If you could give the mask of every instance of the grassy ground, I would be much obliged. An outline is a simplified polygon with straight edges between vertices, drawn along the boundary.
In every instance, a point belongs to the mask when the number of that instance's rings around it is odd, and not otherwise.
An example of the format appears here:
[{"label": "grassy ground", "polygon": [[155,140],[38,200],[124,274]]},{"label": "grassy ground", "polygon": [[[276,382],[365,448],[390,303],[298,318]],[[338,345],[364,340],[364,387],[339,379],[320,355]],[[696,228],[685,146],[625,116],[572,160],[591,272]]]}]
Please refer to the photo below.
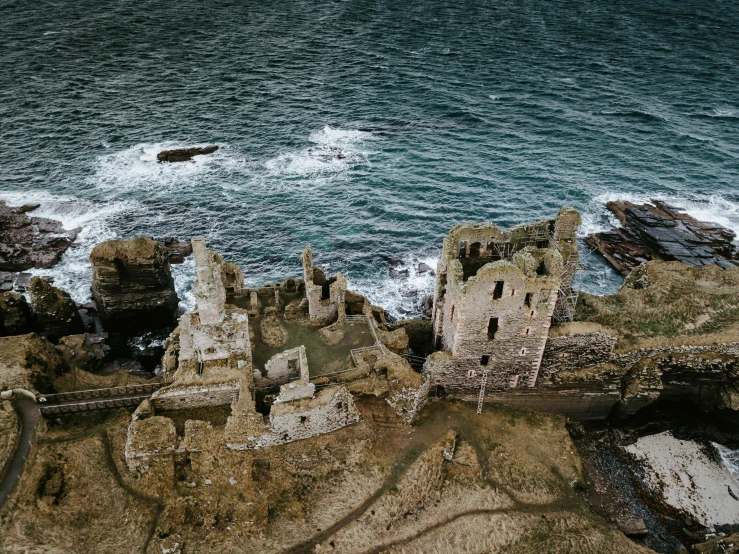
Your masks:
[{"label": "grassy ground", "polygon": [[280,323],[287,336],[287,341],[284,345],[277,347],[266,346],[261,339],[259,328],[260,317],[250,318],[250,327],[255,330],[255,338],[252,346],[254,367],[263,369],[266,362],[274,355],[289,349],[304,345],[306,349],[311,378],[351,368],[350,353],[351,349],[374,345],[374,338],[369,327],[365,322],[345,323],[338,325],[338,329],[344,333],[344,339],[336,345],[328,345],[319,332],[320,327],[303,323],[285,321],[280,315]]},{"label": "grassy ground", "polygon": [[630,280],[637,281],[639,276],[646,276],[649,285],[643,288],[632,288],[627,284],[616,294],[602,297],[583,293],[579,296],[575,321],[596,323],[614,329],[622,337],[617,348],[624,350],[661,345],[662,346],[683,344],[700,345],[739,340],[739,269],[722,269],[715,266],[695,267],[680,263],[655,261],[642,265],[635,269]]},{"label": "grassy ground", "polygon": [[381,399],[359,400],[362,422],[334,433],[273,448],[247,452],[230,452],[223,443],[223,427],[216,418],[194,441],[198,451],[153,462],[149,472],[141,477],[129,472],[122,457],[129,415],[124,411],[90,425],[59,425],[42,427],[19,487],[0,515],[0,552],[159,552],[174,541],[185,545],[183,552],[261,552],[422,553],[486,552],[619,553],[646,552],[588,509],[572,485],[581,479],[581,464],[561,417],[490,405],[478,417],[474,405],[457,402],[436,402],[427,406],[416,426],[401,425]]}]

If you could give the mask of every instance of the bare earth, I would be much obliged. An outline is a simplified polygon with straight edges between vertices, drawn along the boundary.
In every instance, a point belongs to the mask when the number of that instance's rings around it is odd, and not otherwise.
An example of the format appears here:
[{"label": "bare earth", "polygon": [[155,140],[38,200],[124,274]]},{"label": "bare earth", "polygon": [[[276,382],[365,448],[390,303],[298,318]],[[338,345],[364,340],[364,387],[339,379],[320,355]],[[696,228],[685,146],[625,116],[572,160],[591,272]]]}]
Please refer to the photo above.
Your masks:
[{"label": "bare earth", "polygon": [[199,437],[201,450],[177,461],[165,456],[140,478],[128,471],[122,455],[129,417],[127,412],[70,421],[64,426],[42,425],[19,486],[0,514],[0,552],[147,552],[234,552],[446,553],[459,552],[637,553],[650,551],[628,540],[621,532],[590,511],[574,487],[582,481],[581,463],[560,416],[486,405],[480,417],[472,404],[437,402],[428,405],[413,428],[399,423],[382,399],[359,400],[363,421],[327,435],[262,450],[231,453],[223,445],[223,425],[216,420]]}]

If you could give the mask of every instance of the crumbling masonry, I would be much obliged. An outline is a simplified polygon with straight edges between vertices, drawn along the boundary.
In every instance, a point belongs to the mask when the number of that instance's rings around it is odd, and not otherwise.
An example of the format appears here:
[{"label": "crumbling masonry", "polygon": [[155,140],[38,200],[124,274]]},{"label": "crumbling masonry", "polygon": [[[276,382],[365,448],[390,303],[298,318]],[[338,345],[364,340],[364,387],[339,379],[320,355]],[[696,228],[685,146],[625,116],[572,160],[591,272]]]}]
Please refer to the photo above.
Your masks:
[{"label": "crumbling masonry", "polygon": [[436,279],[433,312],[434,338],[437,351],[426,362],[425,371],[436,391],[454,395],[463,395],[477,392],[486,386],[492,390],[501,390],[535,386],[550,327],[554,319],[565,320],[572,318],[572,281],[578,260],[575,232],[580,223],[579,213],[569,208],[563,208],[555,219],[517,227],[504,231],[492,223],[462,223],[455,226],[444,241]]}]

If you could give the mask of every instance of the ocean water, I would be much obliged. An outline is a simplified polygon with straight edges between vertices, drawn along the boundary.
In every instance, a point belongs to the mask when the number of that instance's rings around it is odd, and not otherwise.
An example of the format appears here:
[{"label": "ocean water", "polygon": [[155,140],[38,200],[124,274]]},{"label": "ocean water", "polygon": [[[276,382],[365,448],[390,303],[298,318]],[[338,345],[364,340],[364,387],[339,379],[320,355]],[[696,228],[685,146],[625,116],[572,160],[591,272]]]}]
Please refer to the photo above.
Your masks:
[{"label": "ocean water", "polygon": [[[80,301],[89,295],[90,273],[87,257],[94,244],[107,238],[139,235],[205,237],[210,247],[241,266],[250,285],[299,275],[302,247],[312,244],[316,262],[331,272],[344,271],[352,287],[399,316],[418,314],[420,298],[433,289],[433,276],[416,272],[418,262],[434,263],[447,230],[459,221],[493,220],[503,227],[552,216],[565,203],[583,211],[582,235],[614,224],[603,208],[607,199],[668,199],[697,217],[739,230],[739,7],[735,2],[661,1],[582,2],[500,1],[236,1],[167,3],[146,1],[78,2],[3,0],[0,9],[0,197],[12,203],[41,202],[40,213],[83,229],[79,242],[50,273]],[[578,281],[583,289],[600,294],[614,293],[622,280],[596,254],[588,255]],[[219,151],[184,164],[156,164],[155,155],[161,149],[218,143]],[[187,306],[193,271],[192,262],[174,268],[178,290]],[[390,269],[406,270],[393,279]]]}]

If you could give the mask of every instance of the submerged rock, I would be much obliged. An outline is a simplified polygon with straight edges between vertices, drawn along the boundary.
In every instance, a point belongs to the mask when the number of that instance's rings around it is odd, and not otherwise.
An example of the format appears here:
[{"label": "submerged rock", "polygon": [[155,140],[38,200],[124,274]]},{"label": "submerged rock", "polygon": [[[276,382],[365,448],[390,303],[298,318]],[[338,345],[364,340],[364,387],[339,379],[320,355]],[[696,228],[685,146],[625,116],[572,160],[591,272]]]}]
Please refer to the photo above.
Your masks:
[{"label": "submerged rock", "polygon": [[28,283],[27,290],[30,296],[37,321],[43,333],[50,341],[55,342],[65,336],[84,332],[83,320],[77,310],[76,305],[68,293],[51,285],[48,281],[39,277],[32,277]]},{"label": "submerged rock", "polygon": [[589,235],[584,239],[588,245],[599,250],[615,269],[626,276],[637,265],[650,260],[680,261],[697,267],[712,264],[726,268],[739,266],[739,257],[734,243],[735,233],[717,224],[702,222],[663,202],[655,200],[650,204],[637,205],[629,202],[615,201],[606,203],[606,208],[618,218],[623,227]]},{"label": "submerged rock", "polygon": [[93,271],[92,291],[100,317],[106,330],[132,334],[151,329],[174,327],[178,301],[170,268],[168,248],[150,238],[139,237],[126,240],[110,240],[97,245],[90,255]]},{"label": "submerged rock", "polygon": [[76,238],[81,229],[66,231],[61,222],[50,219],[38,217],[30,217],[26,214],[36,209],[39,205],[29,205],[18,207],[9,207],[5,201],[0,201],[0,271],[10,271],[15,272],[33,268],[46,268],[55,264]]},{"label": "submerged rock", "polygon": [[190,161],[194,156],[210,154],[218,150],[220,146],[214,145],[204,147],[196,147],[181,149],[166,150],[157,154],[157,160],[160,162],[179,162]]}]

